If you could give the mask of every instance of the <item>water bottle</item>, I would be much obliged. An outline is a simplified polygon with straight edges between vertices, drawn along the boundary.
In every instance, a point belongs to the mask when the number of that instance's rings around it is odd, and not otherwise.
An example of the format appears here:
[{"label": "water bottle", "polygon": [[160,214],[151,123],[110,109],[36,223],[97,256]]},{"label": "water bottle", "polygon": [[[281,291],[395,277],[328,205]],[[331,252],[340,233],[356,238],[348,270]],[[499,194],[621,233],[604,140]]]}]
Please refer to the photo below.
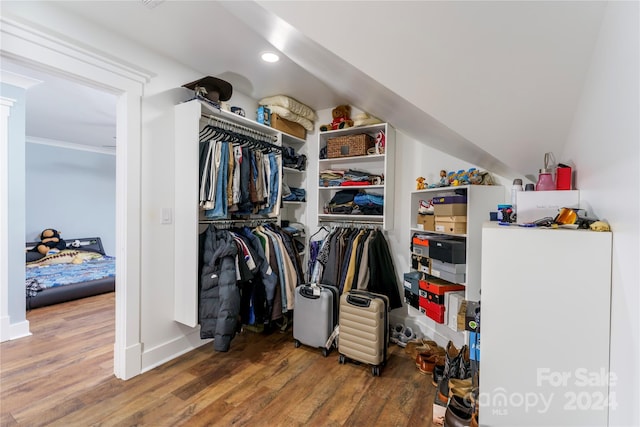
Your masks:
[{"label": "water bottle", "polygon": [[546,191],[555,190],[556,188],[555,182],[552,176],[552,170],[550,166],[551,161],[552,153],[548,152],[550,153],[545,153],[544,160],[544,168],[540,169],[539,172],[538,180],[536,184],[536,191]]},{"label": "water bottle", "polygon": [[513,211],[517,213],[517,204],[516,206],[517,198],[517,193],[521,191],[523,191],[522,180],[523,179],[515,179],[514,178],[513,183],[511,190],[511,203]]}]

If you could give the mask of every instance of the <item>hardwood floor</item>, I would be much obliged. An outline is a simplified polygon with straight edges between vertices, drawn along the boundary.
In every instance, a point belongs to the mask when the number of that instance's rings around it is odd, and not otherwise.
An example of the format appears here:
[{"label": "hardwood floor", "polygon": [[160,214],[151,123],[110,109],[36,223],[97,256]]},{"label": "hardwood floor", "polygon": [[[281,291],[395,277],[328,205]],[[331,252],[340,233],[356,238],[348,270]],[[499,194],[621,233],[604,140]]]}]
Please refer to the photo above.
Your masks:
[{"label": "hardwood floor", "polygon": [[128,381],[117,380],[113,375],[114,294],[110,293],[50,307],[39,308],[27,314],[33,336],[0,344],[0,406],[0,424],[4,426],[223,426],[231,425],[281,426],[430,426],[434,393],[430,376],[421,375],[408,355],[398,346],[391,344],[389,358],[379,377],[372,377],[370,368],[352,363],[339,364],[336,350],[325,358],[319,350],[303,346],[295,349],[291,333],[258,334],[246,331],[234,338],[228,353],[215,352],[212,345],[206,345]]}]

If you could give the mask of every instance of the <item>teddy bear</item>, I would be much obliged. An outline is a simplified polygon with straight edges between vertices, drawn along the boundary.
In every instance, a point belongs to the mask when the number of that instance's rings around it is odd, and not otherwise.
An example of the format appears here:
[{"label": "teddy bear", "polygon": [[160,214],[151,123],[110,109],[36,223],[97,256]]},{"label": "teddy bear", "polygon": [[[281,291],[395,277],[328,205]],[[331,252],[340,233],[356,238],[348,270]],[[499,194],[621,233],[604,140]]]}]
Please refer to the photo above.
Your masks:
[{"label": "teddy bear", "polygon": [[66,249],[66,243],[60,236],[60,232],[54,229],[50,228],[43,230],[40,236],[40,243],[34,247],[31,251],[38,252],[43,255],[46,255],[52,252],[57,252]]},{"label": "teddy bear", "polygon": [[424,177],[420,177],[416,178],[416,190],[422,190],[426,188],[426,184],[425,179]]},{"label": "teddy bear", "polygon": [[332,114],[333,120],[331,124],[325,124],[320,126],[320,131],[325,131],[343,129],[353,127],[354,123],[350,118],[351,112],[351,107],[348,105],[339,105],[332,110]]}]

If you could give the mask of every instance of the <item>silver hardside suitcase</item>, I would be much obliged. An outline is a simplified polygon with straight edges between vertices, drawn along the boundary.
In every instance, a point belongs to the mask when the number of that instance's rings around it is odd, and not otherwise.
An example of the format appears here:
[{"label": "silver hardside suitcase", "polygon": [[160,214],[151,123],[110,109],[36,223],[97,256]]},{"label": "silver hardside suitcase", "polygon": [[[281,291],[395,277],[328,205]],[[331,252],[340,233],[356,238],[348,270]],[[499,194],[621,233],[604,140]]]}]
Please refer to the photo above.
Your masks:
[{"label": "silver hardside suitcase", "polygon": [[341,296],[339,314],[339,337],[338,341],[339,361],[342,365],[348,360],[370,364],[373,376],[379,376],[381,368],[386,362],[388,349],[389,335],[388,319],[389,303],[387,296],[365,291],[353,290]]},{"label": "silver hardside suitcase", "polygon": [[304,284],[297,287],[295,293],[293,320],[293,333],[294,343],[297,348],[302,344],[312,347],[321,348],[323,356],[327,357],[333,346],[333,340],[329,341],[334,331],[338,318],[338,289],[334,286],[318,284]]}]

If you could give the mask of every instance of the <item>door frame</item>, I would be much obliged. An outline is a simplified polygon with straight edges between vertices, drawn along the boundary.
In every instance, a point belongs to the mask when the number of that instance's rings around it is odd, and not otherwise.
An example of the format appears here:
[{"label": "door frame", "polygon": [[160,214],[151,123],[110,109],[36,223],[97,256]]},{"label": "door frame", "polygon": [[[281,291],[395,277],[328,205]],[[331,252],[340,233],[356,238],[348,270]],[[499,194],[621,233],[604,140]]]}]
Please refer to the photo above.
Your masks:
[{"label": "door frame", "polygon": [[[116,130],[117,145],[116,152],[116,250],[116,288],[114,366],[114,375],[121,379],[128,379],[140,374],[142,349],[141,338],[141,193],[141,144],[142,124],[141,99],[144,93],[144,85],[150,81],[152,73],[117,60],[111,55],[89,48],[77,42],[61,38],[12,19],[1,17],[0,22],[2,37],[2,48],[0,55],[30,67],[61,75],[70,80],[90,85],[117,95]],[[9,268],[23,268],[23,266],[9,266]],[[5,261],[6,252],[0,254]],[[21,250],[22,245],[18,245],[15,250]]]}]

